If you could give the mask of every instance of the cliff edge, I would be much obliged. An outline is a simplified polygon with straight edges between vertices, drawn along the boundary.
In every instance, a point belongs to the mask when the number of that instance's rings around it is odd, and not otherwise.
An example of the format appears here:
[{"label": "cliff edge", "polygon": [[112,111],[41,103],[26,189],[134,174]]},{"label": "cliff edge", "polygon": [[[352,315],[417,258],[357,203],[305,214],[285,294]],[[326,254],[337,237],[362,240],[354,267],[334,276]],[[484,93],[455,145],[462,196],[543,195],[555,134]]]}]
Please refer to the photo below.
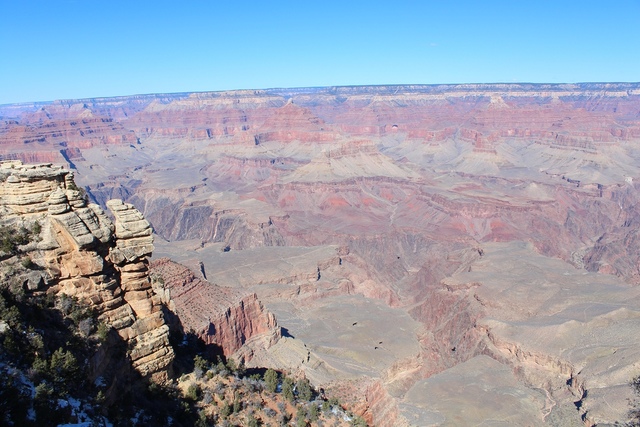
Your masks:
[{"label": "cliff edge", "polygon": [[21,248],[35,268],[25,284],[29,293],[65,294],[88,304],[99,313],[98,319],[113,327],[127,344],[129,358],[140,374],[160,383],[169,379],[174,353],[169,343],[169,329],[163,317],[160,298],[154,294],[148,274],[148,257],[154,249],[151,226],[138,210],[120,200],[110,200],[107,204],[114,217],[113,222],[98,205],[87,203],[82,191],[75,184],[72,173],[64,168],[48,164],[25,165],[18,161],[0,162],[0,223],[37,230],[36,240]]}]

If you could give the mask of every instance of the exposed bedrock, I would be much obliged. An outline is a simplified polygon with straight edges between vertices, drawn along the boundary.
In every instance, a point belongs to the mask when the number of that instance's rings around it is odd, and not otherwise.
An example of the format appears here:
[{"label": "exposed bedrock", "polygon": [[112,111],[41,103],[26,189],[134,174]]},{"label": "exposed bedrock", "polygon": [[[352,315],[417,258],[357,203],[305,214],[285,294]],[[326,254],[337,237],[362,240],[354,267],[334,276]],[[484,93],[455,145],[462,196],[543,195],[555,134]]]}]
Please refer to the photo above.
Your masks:
[{"label": "exposed bedrock", "polygon": [[[203,306],[189,323],[199,335],[230,352],[264,338],[269,351],[255,356],[255,363],[302,372],[321,385],[346,379],[345,393],[363,401],[360,410],[376,425],[468,425],[479,420],[497,420],[507,425],[570,425],[577,423],[611,423],[624,417],[637,357],[637,297],[632,286],[639,283],[638,190],[635,183],[640,175],[640,86],[636,84],[539,85],[502,84],[310,88],[165,95],[59,102],[0,108],[0,156],[19,159],[64,157],[75,168],[76,178],[103,208],[112,197],[134,205],[162,238],[162,255],[174,255],[212,283],[236,288],[232,297],[194,276],[179,280],[173,292],[183,291],[185,318],[212,291],[211,298],[228,298],[230,306],[205,318]],[[117,229],[92,205],[83,206],[56,172],[38,179],[1,172],[2,209],[15,219],[51,215],[43,229],[82,255],[62,251],[54,270],[69,291],[81,287],[124,329],[142,314],[154,322],[154,305],[143,302],[150,292],[143,279],[149,264],[143,259],[128,259],[147,250],[117,248]],[[254,292],[291,334],[270,343],[269,318],[252,296]],[[102,245],[113,247],[113,259],[101,262],[92,251]],[[173,293],[155,284],[152,300]]]},{"label": "exposed bedrock", "polygon": [[131,180],[124,177],[112,177],[114,180],[105,181],[86,187],[86,190],[91,199],[101,206],[106,207],[106,202],[113,199],[119,199],[128,202],[135,189],[140,185],[141,181],[137,180]]},{"label": "exposed bedrock", "polygon": [[13,152],[9,151],[4,152],[0,151],[0,161],[18,160],[26,164],[33,163],[64,163],[64,157],[61,152],[49,151],[44,150],[44,151]]},{"label": "exposed bedrock", "polygon": [[[631,391],[627,384],[634,371],[636,339],[629,338],[638,327],[639,291],[610,276],[601,276],[587,273],[561,261],[539,255],[530,244],[485,244],[473,252],[458,253],[454,270],[438,282],[425,284],[418,303],[408,308],[412,317],[425,327],[418,335],[420,350],[418,357],[401,360],[384,370],[384,376],[369,385],[360,410],[377,425],[465,424],[493,414],[517,424],[528,422],[532,425],[577,425],[615,422],[625,416]],[[515,412],[482,405],[485,398],[493,402],[504,399]],[[319,355],[319,349],[307,338],[312,360]],[[327,368],[316,360],[319,371]],[[458,413],[460,407],[467,408],[463,413]],[[351,324],[349,317],[342,320]]]},{"label": "exposed bedrock", "polygon": [[584,255],[583,261],[586,270],[618,275],[636,284],[640,284],[640,264],[635,256],[629,254],[640,254],[640,239],[638,235],[638,230],[640,226],[640,212],[638,203],[640,198],[640,193],[637,188],[637,184],[627,184],[626,186],[610,189],[603,195],[616,204],[617,210],[616,221],[606,229],[595,243]]},{"label": "exposed bedrock", "polygon": [[64,148],[68,147],[86,149],[97,145],[116,144],[137,144],[137,138],[134,132],[123,127],[122,123],[109,117],[94,113],[88,105],[77,104],[68,108],[61,105],[51,105],[40,109],[30,114],[28,119],[21,124],[14,122],[5,122],[0,135],[0,146],[6,146],[19,141],[23,144],[30,144],[36,146],[48,145]]},{"label": "exposed bedrock", "polygon": [[[273,223],[288,241],[309,244],[338,241],[348,249],[332,267],[318,270],[322,279],[311,269],[306,275],[287,275],[282,283],[291,284],[312,280],[318,284],[301,285],[279,294],[306,304],[321,300],[324,280],[331,280],[342,265],[349,269],[357,267],[361,273],[346,276],[351,283],[347,286],[334,286],[330,295],[361,294],[407,310],[426,329],[418,335],[420,354],[414,363],[401,363],[385,372],[380,383],[388,395],[373,392],[361,410],[380,425],[398,425],[412,418],[403,412],[405,395],[416,401],[412,390],[436,386],[422,382],[458,366],[468,376],[475,366],[500,369],[502,381],[530,395],[523,405],[527,414],[549,420],[575,407],[572,402],[581,401],[585,384],[578,364],[540,349],[534,351],[522,346],[526,338],[514,339],[497,334],[492,325],[486,326],[487,307],[505,297],[500,295],[484,299],[477,289],[484,286],[483,281],[458,283],[448,282],[445,278],[467,272],[486,255],[484,246],[493,240],[506,241],[518,237],[528,240],[538,253],[560,257],[580,267],[583,257],[569,249],[580,247],[621,219],[619,202],[631,205],[636,189],[625,185],[603,189],[603,194],[588,190],[549,186],[544,191],[556,191],[557,200],[516,206],[506,206],[495,200],[482,199],[480,203],[452,201],[448,198],[428,197],[411,200],[419,212],[434,212],[433,216],[415,218],[416,231],[408,231],[409,216],[393,218],[399,229],[384,233],[367,232],[364,222],[381,223],[390,221],[379,213],[372,215],[363,209],[361,216],[342,214],[353,209],[348,203],[327,212],[317,207],[328,194],[339,194],[341,184],[347,188],[342,200],[360,200],[357,189],[363,188],[348,182],[325,187],[311,184],[287,186],[288,203],[302,212],[304,206],[311,206],[306,215],[324,232],[300,227],[298,212]],[[582,413],[568,411],[578,420],[583,413],[588,420],[611,420],[625,411],[619,408],[610,415],[603,413],[597,402],[584,401]],[[242,264],[252,272],[242,276],[246,287],[262,268]],[[371,194],[372,182],[382,183],[375,194],[387,194],[394,187],[371,179],[368,190]],[[266,360],[296,368],[301,366],[283,357]],[[309,360],[321,369],[328,369],[320,356],[312,354]],[[267,275],[253,284],[280,283],[278,278]],[[306,189],[296,204],[292,188]],[[582,214],[586,211],[596,214],[597,222]],[[330,226],[340,225],[341,233],[330,232]],[[497,365],[478,357],[490,356]],[[380,415],[399,413],[397,419]],[[208,273],[216,277],[215,269],[207,268]],[[469,230],[473,231],[475,238],[468,236]],[[508,234],[503,232],[507,226],[511,230]],[[493,390],[500,396],[500,387]],[[633,375],[625,368],[627,377]]]},{"label": "exposed bedrock", "polygon": [[[462,376],[470,374],[465,369],[505,369],[502,381],[512,387],[518,382],[536,392],[516,403],[537,416],[534,425],[557,425],[559,416],[566,423],[582,419],[589,425],[614,422],[624,417],[628,408],[626,403],[631,393],[628,382],[632,375],[636,349],[634,329],[638,328],[638,290],[613,277],[587,273],[558,260],[536,254],[530,244],[484,244],[484,255],[473,262],[468,270],[462,270],[443,280],[431,299],[443,302],[442,307],[454,307],[439,318],[424,316],[427,322],[432,322],[430,342],[443,354],[444,345],[451,345],[449,359]],[[477,384],[464,387],[452,384],[447,391],[438,384],[439,378],[448,378],[451,367],[414,384],[407,396],[409,400],[420,405],[417,392],[430,393],[438,392],[443,400],[452,390],[458,397],[452,400],[452,407],[438,404],[439,413],[449,419],[454,419],[454,407],[467,406],[470,416],[481,409],[471,391]],[[483,355],[487,355],[504,367],[477,359]],[[438,312],[438,305],[428,311]],[[467,388],[471,394],[465,396]],[[501,393],[496,389],[490,393]]]},{"label": "exposed bedrock", "polygon": [[169,307],[180,319],[184,332],[194,331],[205,343],[220,347],[226,357],[236,352],[245,344],[251,341],[260,341],[266,350],[280,339],[280,329],[273,314],[266,310],[254,294],[248,294],[229,288],[219,286],[196,277],[191,270],[166,258],[152,262],[151,273],[157,282],[161,278],[163,288],[167,292],[166,299],[170,298]]},{"label": "exposed bedrock", "polygon": [[425,300],[414,307],[410,311],[411,316],[422,323],[425,327],[425,331],[420,338],[422,353],[421,355],[425,361],[423,368],[427,376],[431,375],[451,367],[472,357],[477,354],[482,336],[476,328],[476,322],[483,315],[482,307],[467,288],[453,289],[449,287],[440,285],[429,285],[425,293]]},{"label": "exposed bedrock", "polygon": [[[226,241],[232,248],[280,244],[284,241],[318,243],[319,238],[341,227],[355,230],[397,223],[409,216],[408,226],[413,227],[420,219],[481,241],[521,239],[533,241],[543,253],[568,259],[592,246],[612,226],[609,206],[597,220],[583,221],[599,214],[598,207],[579,201],[599,196],[638,172],[632,143],[639,138],[637,85],[511,85],[412,86],[308,89],[164,95],[60,102],[7,110],[17,118],[5,122],[0,132],[7,155],[26,155],[54,150],[57,157],[62,151],[91,184],[91,193],[102,206],[111,197],[135,202],[165,239],[199,238],[206,241]],[[293,183],[292,189],[256,189],[250,196],[287,210],[281,215],[305,213],[286,230],[232,231],[267,223],[244,219],[237,206],[207,208],[200,204],[202,193],[196,191],[193,209],[179,197],[144,207],[145,192],[163,188],[150,186],[133,191],[155,160],[183,165],[197,164],[198,182],[206,178],[215,192],[242,185],[246,194],[251,183]],[[334,183],[355,177],[396,179],[396,183],[414,179],[416,172],[427,186],[436,187],[439,191],[409,192],[386,207],[379,197],[352,198],[344,185],[333,194],[310,186],[305,196],[299,182],[321,181]],[[624,260],[603,261],[596,268],[628,277],[632,268]],[[625,240],[609,234],[606,246],[618,252]],[[354,143],[350,128],[372,140],[363,146]],[[316,218],[337,227],[314,234]],[[458,184],[441,173],[458,173],[470,179]],[[360,216],[361,222],[343,223],[342,215]],[[177,167],[173,173],[181,178],[192,173]],[[371,214],[381,213],[386,221],[377,221]],[[299,227],[306,222],[311,224],[307,233]],[[305,199],[314,197],[319,201],[315,206]],[[90,173],[101,177],[91,183]],[[443,213],[452,219],[443,223]],[[184,189],[193,193],[192,184]]]},{"label": "exposed bedrock", "polygon": [[[374,177],[330,183],[294,183],[281,186],[264,186],[259,194],[288,215],[272,221],[288,243],[311,245],[344,242],[360,236],[383,235],[393,234],[394,229],[400,234],[413,235],[420,240],[446,243],[452,241],[461,246],[474,246],[477,242],[494,241],[527,240],[532,242],[541,253],[571,261],[578,249],[593,245],[598,238],[620,221],[621,209],[614,196],[627,185],[572,188],[565,185],[521,182],[512,183],[505,179],[488,177],[477,178],[475,183],[464,177],[454,180],[455,187],[444,191],[435,187],[418,185],[400,181]],[[419,246],[413,252],[421,250]]]},{"label": "exposed bedrock", "polygon": [[243,209],[230,209],[218,208],[214,202],[196,203],[187,203],[179,196],[156,196],[143,193],[130,198],[131,202],[144,206],[146,215],[154,226],[154,231],[168,241],[198,239],[203,242],[224,243],[231,249],[243,249],[260,246],[281,246],[285,243],[283,238],[271,221],[269,217],[257,218]]},{"label": "exposed bedrock", "polygon": [[114,199],[108,203],[115,217],[115,224],[98,205],[87,203],[76,187],[71,174],[67,170],[47,165],[24,166],[18,163],[2,163],[0,169],[7,177],[0,185],[2,221],[30,226],[37,222],[41,229],[39,240],[24,249],[30,258],[41,270],[43,279],[28,289],[34,292],[49,292],[76,297],[95,308],[101,320],[112,326],[129,345],[129,356],[134,367],[144,376],[162,382],[168,378],[173,358],[173,351],[168,342],[168,328],[163,319],[159,300],[154,296],[148,276],[147,259],[153,249],[150,225],[134,207]]}]

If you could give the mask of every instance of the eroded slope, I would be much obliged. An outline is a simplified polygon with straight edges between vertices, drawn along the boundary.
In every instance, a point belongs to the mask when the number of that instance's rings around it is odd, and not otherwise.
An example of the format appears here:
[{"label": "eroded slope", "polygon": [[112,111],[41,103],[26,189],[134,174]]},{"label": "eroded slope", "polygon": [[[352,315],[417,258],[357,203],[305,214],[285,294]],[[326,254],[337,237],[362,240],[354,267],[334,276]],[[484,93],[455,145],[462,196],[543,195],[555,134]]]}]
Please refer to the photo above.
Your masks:
[{"label": "eroded slope", "polygon": [[[486,85],[351,87],[185,94],[52,103],[31,108],[0,110],[6,118],[0,131],[0,154],[5,158],[63,159],[76,169],[78,180],[100,204],[115,196],[135,205],[149,219],[159,237],[162,255],[176,257],[213,283],[254,292],[278,314],[279,324],[290,333],[260,356],[270,363],[306,372],[311,379],[362,399],[360,409],[377,425],[457,423],[463,417],[515,424],[569,425],[576,423],[613,422],[625,418],[627,383],[636,373],[634,347],[618,346],[616,339],[637,332],[635,286],[638,282],[637,186],[640,164],[640,85],[630,84],[532,85]],[[386,334],[371,350],[364,343],[374,342],[379,318],[388,319],[389,328],[404,325],[393,351],[383,353]],[[352,329],[341,330],[340,318],[351,320]],[[488,404],[501,396],[507,403],[500,408]],[[461,414],[452,409],[463,402],[470,412]],[[373,326],[355,333],[360,321]],[[362,360],[376,369],[362,369]],[[442,396],[435,402],[424,395]]]}]

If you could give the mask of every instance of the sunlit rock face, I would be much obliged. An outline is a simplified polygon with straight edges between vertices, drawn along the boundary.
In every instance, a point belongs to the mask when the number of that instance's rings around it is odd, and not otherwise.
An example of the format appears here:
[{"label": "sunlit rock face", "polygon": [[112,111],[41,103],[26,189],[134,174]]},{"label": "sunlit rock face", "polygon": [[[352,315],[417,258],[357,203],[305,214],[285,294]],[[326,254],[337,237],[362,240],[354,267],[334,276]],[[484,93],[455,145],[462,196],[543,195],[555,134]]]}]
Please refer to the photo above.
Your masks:
[{"label": "sunlit rock face", "polygon": [[[41,180],[2,172],[2,208],[14,215],[49,215],[56,218],[48,228],[73,229],[68,243],[86,249],[119,235],[118,222],[132,225],[112,245],[109,274],[132,278],[130,287],[118,294],[134,315],[154,316],[154,304],[142,303],[150,291],[137,281],[147,267],[149,229],[135,227],[139,217],[129,215],[129,204],[142,213],[156,234],[154,255],[169,257],[190,267],[195,278],[257,297],[278,320],[284,336],[252,351],[253,363],[296,370],[344,399],[358,395],[360,411],[377,425],[466,425],[481,419],[542,426],[623,422],[631,392],[627,384],[635,373],[638,300],[635,290],[640,281],[638,225],[640,158],[640,84],[504,84],[305,88],[125,97],[0,107],[0,157],[8,159],[66,162],[96,205],[83,206],[52,167]],[[93,271],[101,267],[89,255],[75,267],[60,267],[65,271]],[[115,226],[100,214],[111,198],[123,200],[113,211]],[[190,313],[187,292],[183,311]]]},{"label": "sunlit rock face", "polygon": [[153,249],[150,225],[135,208],[118,200],[108,202],[115,219],[115,224],[98,205],[88,203],[77,188],[70,171],[50,164],[28,165],[15,161],[0,164],[0,172],[5,178],[0,185],[2,221],[19,225],[39,224],[41,232],[36,241],[26,248],[28,255],[38,267],[43,279],[31,290],[73,296],[93,307],[99,314],[99,318],[115,328],[130,347],[129,355],[135,368],[144,376],[162,382],[168,378],[174,353],[168,342],[168,328],[163,319],[160,305],[154,295],[148,274],[148,259]]},{"label": "sunlit rock face", "polygon": [[212,345],[226,356],[231,356],[245,345],[256,341],[268,348],[279,340],[281,333],[274,315],[266,310],[255,294],[246,294],[232,288],[218,286],[198,277],[186,267],[165,258],[152,262],[151,267],[152,275],[162,278],[163,288],[166,292],[168,307],[179,319],[182,331],[192,331],[206,344]]}]

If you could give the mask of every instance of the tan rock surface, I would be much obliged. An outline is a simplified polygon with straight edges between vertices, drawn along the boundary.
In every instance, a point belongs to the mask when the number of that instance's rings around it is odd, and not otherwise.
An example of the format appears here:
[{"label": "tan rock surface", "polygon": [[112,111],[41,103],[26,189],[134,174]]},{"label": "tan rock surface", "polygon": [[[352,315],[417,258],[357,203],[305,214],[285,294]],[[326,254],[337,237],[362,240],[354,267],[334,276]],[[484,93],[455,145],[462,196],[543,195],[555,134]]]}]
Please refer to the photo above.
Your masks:
[{"label": "tan rock surface", "polygon": [[[547,425],[571,425],[576,422],[612,422],[624,419],[626,382],[639,372],[616,357],[635,358],[630,348],[618,347],[619,332],[633,335],[636,321],[633,305],[619,306],[620,286],[640,284],[639,192],[640,92],[638,84],[499,84],[312,88],[146,96],[47,103],[45,108],[8,109],[13,119],[0,124],[1,159],[64,159],[74,166],[78,180],[102,207],[108,199],[120,199],[141,209],[162,242],[161,254],[175,256],[209,281],[256,293],[266,306],[282,308],[280,326],[308,336],[309,342],[287,336],[271,348],[273,365],[308,370],[305,351],[318,379],[342,374],[310,349],[319,338],[311,332],[334,329],[305,317],[307,312],[321,315],[323,305],[361,297],[386,306],[380,315],[411,319],[421,326],[409,348],[417,344],[418,354],[407,358],[377,360],[356,350],[331,362],[342,370],[350,357],[387,369],[365,379],[331,385],[360,400],[360,410],[378,426],[407,424],[411,413],[428,410],[411,390],[437,375],[446,375],[449,368],[478,384],[488,375],[473,368],[494,370],[500,374],[484,396],[476,385],[461,391],[451,402],[465,401],[478,415],[492,406],[481,403],[507,392],[504,399]],[[30,190],[11,204],[33,214],[46,211],[48,192],[35,187],[27,172],[1,172],[3,187]],[[113,249],[111,259],[122,268],[146,251],[145,235],[128,239],[131,249]],[[489,255],[493,242],[530,242],[531,250],[508,246],[516,257]],[[56,233],[45,223],[40,248],[55,247],[53,236],[78,245],[72,237]],[[132,302],[149,291],[134,273],[129,283]],[[454,405],[435,405],[430,411],[448,423]],[[583,270],[567,275],[549,259],[561,260]],[[87,219],[78,214],[97,243],[105,238]],[[434,382],[428,388],[448,399],[454,391]],[[597,343],[581,332],[598,330],[596,325],[608,334]],[[65,192],[72,213],[80,209],[76,194]],[[95,270],[90,259],[84,259],[73,271]],[[506,420],[504,408],[493,406],[497,416],[488,420]],[[481,260],[489,258],[499,266],[492,270]],[[483,362],[479,355],[491,356],[498,365]],[[157,288],[156,298],[166,298],[168,291]],[[153,306],[137,308],[153,317]],[[544,388],[544,405],[534,396]],[[338,333],[325,335],[344,345]],[[532,288],[518,278],[531,276]],[[607,283],[604,274],[621,279]],[[256,360],[263,342],[256,342]]]},{"label": "tan rock surface", "polygon": [[[465,379],[456,380],[465,391],[455,391],[455,367],[437,376],[416,384],[407,395],[408,400],[422,407],[438,408],[443,425],[454,425],[476,419],[489,407],[484,400],[502,402],[511,396],[518,396],[519,404],[528,407],[514,413],[536,413],[537,422],[550,421],[558,410],[564,411],[579,401],[581,414],[589,423],[610,423],[626,412],[632,391],[628,384],[629,378],[634,376],[637,369],[638,330],[640,326],[640,289],[630,286],[611,276],[603,276],[576,269],[567,263],[535,254],[530,245],[518,242],[507,244],[487,244],[483,246],[484,255],[473,263],[467,271],[458,273],[442,282],[449,292],[465,294],[477,301],[479,317],[470,328],[481,332],[479,347],[496,361],[479,363],[467,361],[466,375],[490,376],[497,370],[508,384],[521,390],[517,393],[497,387],[498,381],[487,381],[485,386],[474,380],[475,387],[483,387],[485,391],[472,390]],[[511,423],[506,405],[503,410],[495,409],[496,417],[502,410],[502,422]],[[455,410],[455,406],[468,408],[466,415]],[[451,382],[444,388],[436,381]],[[535,390],[543,392],[545,396],[536,396]],[[525,383],[530,391],[522,389]]]},{"label": "tan rock surface", "polygon": [[541,410],[546,405],[544,392],[526,387],[517,379],[510,367],[504,365],[487,356],[480,355],[441,373],[419,382],[410,390],[406,397],[406,404],[401,405],[403,415],[412,426],[456,426],[480,424],[495,426],[545,426]]},{"label": "tan rock surface", "polygon": [[[171,302],[169,307],[179,318],[184,332],[193,331],[206,343],[219,346],[225,355],[229,356],[238,350],[249,341],[261,340],[264,350],[277,342],[280,337],[280,329],[273,314],[266,310],[254,294],[216,285],[196,277],[188,268],[164,258],[153,262],[151,271],[154,277],[162,278],[162,288],[167,292]],[[252,354],[248,354],[247,359],[251,358]]]},{"label": "tan rock surface", "polygon": [[[9,175],[0,185],[2,220],[20,223],[37,221],[42,230],[39,240],[31,249],[30,258],[43,268],[50,279],[46,291],[73,296],[95,307],[101,318],[115,328],[130,347],[130,354],[134,367],[143,375],[162,381],[166,380],[173,358],[173,351],[168,342],[169,333],[161,314],[159,302],[155,301],[148,275],[148,264],[146,257],[153,249],[150,227],[137,210],[120,202],[112,204],[117,211],[115,227],[100,207],[94,204],[86,205],[67,170],[49,165],[26,166],[13,162],[0,164],[0,171]],[[105,258],[104,254],[114,250],[123,255],[117,267]],[[127,260],[136,262],[127,264]],[[120,237],[118,231],[125,237]]]}]

